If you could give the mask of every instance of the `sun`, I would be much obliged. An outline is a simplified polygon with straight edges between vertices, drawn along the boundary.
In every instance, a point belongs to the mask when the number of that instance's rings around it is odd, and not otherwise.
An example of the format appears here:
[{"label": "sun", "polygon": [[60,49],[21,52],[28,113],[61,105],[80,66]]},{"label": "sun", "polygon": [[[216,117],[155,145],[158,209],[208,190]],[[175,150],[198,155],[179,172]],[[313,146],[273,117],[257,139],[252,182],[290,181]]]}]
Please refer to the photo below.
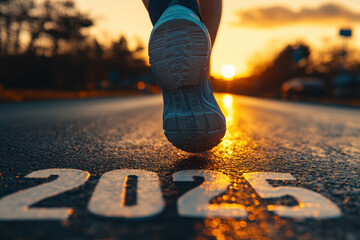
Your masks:
[{"label": "sun", "polygon": [[226,79],[230,79],[234,77],[236,72],[236,71],[235,67],[231,64],[227,64],[222,67],[222,71],[221,72],[224,78]]}]

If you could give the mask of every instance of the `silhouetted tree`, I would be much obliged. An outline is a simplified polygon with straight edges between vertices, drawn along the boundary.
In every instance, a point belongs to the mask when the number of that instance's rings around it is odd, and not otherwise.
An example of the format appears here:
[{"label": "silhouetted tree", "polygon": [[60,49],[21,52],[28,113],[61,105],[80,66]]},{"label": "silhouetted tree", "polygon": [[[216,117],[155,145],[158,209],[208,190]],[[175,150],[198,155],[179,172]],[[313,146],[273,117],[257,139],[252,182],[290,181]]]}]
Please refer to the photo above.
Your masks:
[{"label": "silhouetted tree", "polygon": [[59,49],[59,45],[60,41],[67,43],[67,47],[73,50],[78,46],[79,42],[83,41],[86,37],[81,33],[83,29],[93,26],[93,21],[87,16],[79,12],[75,7],[73,1],[62,1],[54,3],[48,0],[44,3],[46,11],[46,15],[48,16],[47,21],[44,23],[45,33],[50,36],[53,41],[53,54],[57,54]]},{"label": "silhouetted tree", "polygon": [[[27,51],[31,53],[36,53],[36,41],[41,38],[44,38],[52,41],[52,47],[51,54],[58,54],[60,42],[63,42],[63,52],[70,51],[78,48],[80,43],[87,37],[82,33],[84,29],[93,26],[93,20],[85,14],[81,13],[75,6],[74,2],[69,0],[63,1],[55,1],[47,0],[40,4],[32,0],[0,0],[0,51],[0,55],[19,54],[20,48],[20,37],[22,32],[26,30],[30,36],[30,40],[27,47]],[[24,26],[28,27],[25,30]]]},{"label": "silhouetted tree", "polygon": [[[89,88],[93,89],[105,82],[112,82],[108,85],[114,88],[121,87],[120,81],[126,78],[127,87],[136,86],[137,77],[142,74],[150,74],[150,69],[144,60],[136,56],[144,50],[141,44],[134,50],[130,50],[126,37],[122,36],[109,47],[105,47],[95,39],[91,39],[84,31],[94,25],[94,19],[79,11],[72,0],[47,0],[43,1],[29,0],[0,0],[0,84],[6,87],[17,88],[46,88],[75,90]],[[25,33],[30,38],[25,42],[21,37]]]},{"label": "silhouetted tree", "polygon": [[286,81],[293,77],[305,75],[305,71],[309,63],[310,49],[308,45],[301,43],[299,44],[286,46],[264,70],[256,74],[255,78],[260,84],[262,91],[277,92],[282,84]]},{"label": "silhouetted tree", "polygon": [[24,29],[24,25],[29,22],[29,16],[30,12],[35,6],[33,0],[1,0],[0,5],[0,55],[15,54],[19,54],[20,48],[20,35]]}]

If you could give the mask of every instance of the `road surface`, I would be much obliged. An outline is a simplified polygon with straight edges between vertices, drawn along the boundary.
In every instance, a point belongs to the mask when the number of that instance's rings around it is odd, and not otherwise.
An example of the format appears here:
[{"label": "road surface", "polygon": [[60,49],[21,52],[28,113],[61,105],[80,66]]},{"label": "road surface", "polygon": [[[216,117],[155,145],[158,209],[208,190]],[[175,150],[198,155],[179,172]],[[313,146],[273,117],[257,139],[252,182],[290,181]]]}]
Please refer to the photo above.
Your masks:
[{"label": "road surface", "polygon": [[360,109],[265,100],[232,95],[217,94],[217,99],[226,116],[228,128],[224,141],[211,151],[203,154],[191,154],[175,149],[164,137],[162,129],[162,100],[160,96],[152,96],[100,99],[33,102],[0,104],[0,239],[7,239],[227,239],[340,239],[353,240],[360,239]]}]

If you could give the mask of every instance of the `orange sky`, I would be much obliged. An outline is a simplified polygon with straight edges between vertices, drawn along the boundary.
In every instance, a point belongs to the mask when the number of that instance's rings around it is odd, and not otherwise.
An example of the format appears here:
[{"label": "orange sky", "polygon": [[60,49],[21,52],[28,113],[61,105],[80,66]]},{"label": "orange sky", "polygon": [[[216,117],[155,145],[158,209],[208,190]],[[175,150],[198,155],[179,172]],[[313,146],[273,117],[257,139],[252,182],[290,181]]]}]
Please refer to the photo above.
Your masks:
[{"label": "orange sky", "polygon": [[[301,39],[318,48],[324,47],[324,43],[339,41],[338,31],[341,26],[351,26],[354,31],[354,36],[351,41],[353,45],[360,47],[360,9],[359,0],[334,0],[330,2],[325,0],[254,0],[250,1],[240,0],[224,0],[223,16],[217,41],[214,47],[212,58],[212,70],[215,75],[220,75],[222,66],[226,64],[234,64],[238,76],[250,75],[249,60],[258,57],[263,58],[280,49],[286,44]],[[127,35],[133,47],[139,39],[146,45],[149,38],[152,26],[141,0],[75,0],[79,8],[97,18],[96,26],[90,31],[101,40],[106,41],[117,38],[121,34]],[[341,5],[341,9],[323,8],[319,7],[329,3]],[[239,11],[243,11],[241,14],[242,18],[239,17]]]}]

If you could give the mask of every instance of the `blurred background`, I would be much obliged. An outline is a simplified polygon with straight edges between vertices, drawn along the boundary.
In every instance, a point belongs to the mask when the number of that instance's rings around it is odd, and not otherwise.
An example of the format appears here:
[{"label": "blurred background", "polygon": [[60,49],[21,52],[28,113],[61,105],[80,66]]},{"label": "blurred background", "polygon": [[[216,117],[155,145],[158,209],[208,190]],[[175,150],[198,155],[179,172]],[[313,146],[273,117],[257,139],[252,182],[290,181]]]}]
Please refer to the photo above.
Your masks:
[{"label": "blurred background", "polygon": [[[160,92],[149,66],[147,52],[147,44],[152,28],[148,15],[140,0],[0,0],[0,101],[15,101],[56,98],[77,98],[99,96],[156,93]],[[224,0],[223,17],[211,60],[211,79],[215,91],[271,98],[342,103],[360,105],[360,0],[254,0],[250,1]]]}]

